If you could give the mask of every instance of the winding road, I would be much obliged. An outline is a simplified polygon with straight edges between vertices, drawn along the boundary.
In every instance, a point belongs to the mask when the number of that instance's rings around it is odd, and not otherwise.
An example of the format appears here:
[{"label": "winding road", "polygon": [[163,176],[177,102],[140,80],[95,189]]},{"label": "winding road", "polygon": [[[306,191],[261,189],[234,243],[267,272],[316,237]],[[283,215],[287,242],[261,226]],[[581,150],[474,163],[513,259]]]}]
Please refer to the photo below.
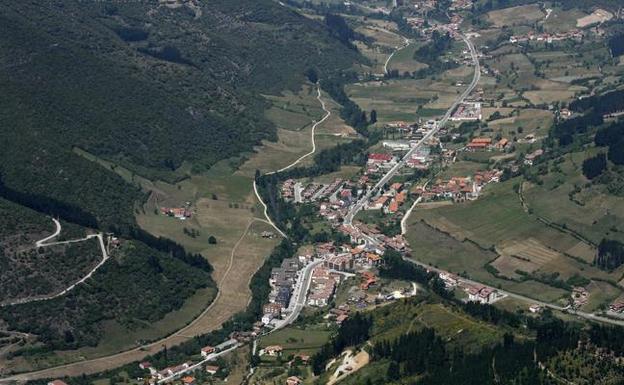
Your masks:
[{"label": "winding road", "polygon": [[109,255],[107,251],[102,233],[94,234],[89,235],[83,238],[65,241],[51,242],[49,241],[55,238],[61,233],[62,227],[60,221],[54,218],[52,218],[55,224],[56,228],[53,234],[35,242],[36,248],[41,248],[51,246],[83,242],[94,238],[98,238],[102,254],[102,258],[99,263],[95,266],[84,276],[80,279],[59,292],[48,296],[25,298],[0,304],[0,308],[8,307],[16,305],[49,300],[63,296],[87,280],[109,259]]},{"label": "winding road", "polygon": [[396,53],[406,48],[410,45],[410,40],[404,37],[403,36],[404,41],[404,45],[399,47],[396,47],[395,49],[389,56],[386,60],[384,64],[384,74],[388,74],[388,65],[389,63]]},{"label": "winding road", "polygon": [[[276,171],[266,173],[265,175],[273,175],[287,170],[298,164],[306,158],[315,153],[317,149],[315,138],[315,132],[317,127],[328,119],[331,115],[331,111],[327,107],[322,97],[320,85],[317,81],[317,99],[320,103],[325,115],[318,121],[313,124],[311,131],[311,139],[312,147],[311,151],[303,155],[288,165]],[[257,185],[254,178],[253,185],[253,189],[257,199],[263,207],[263,213],[267,222],[278,232],[285,238],[288,238],[286,234],[273,222],[268,214],[268,208],[258,191]]]}]

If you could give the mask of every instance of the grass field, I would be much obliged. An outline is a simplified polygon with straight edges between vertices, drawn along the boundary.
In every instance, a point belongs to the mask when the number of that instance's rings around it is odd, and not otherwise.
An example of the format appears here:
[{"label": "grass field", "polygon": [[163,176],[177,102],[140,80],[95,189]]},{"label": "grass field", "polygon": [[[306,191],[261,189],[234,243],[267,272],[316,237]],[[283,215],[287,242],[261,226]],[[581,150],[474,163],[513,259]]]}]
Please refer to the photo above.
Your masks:
[{"label": "grass field", "polygon": [[489,12],[487,15],[487,19],[497,27],[521,25],[531,25],[536,22],[541,20],[545,17],[544,13],[536,3],[531,5],[528,5],[502,9]]},{"label": "grass field", "polygon": [[427,65],[423,63],[416,61],[413,57],[415,52],[423,43],[412,43],[407,46],[399,51],[393,56],[388,65],[388,70],[398,70],[400,74],[407,72],[414,72],[422,69],[427,67]]},{"label": "grass field", "polygon": [[296,354],[300,353],[307,354],[312,354],[318,350],[324,344],[329,340],[330,335],[330,331],[323,329],[310,329],[312,328],[301,329],[293,327],[288,327],[261,338],[258,345],[260,349],[272,345],[282,345],[285,355]]},{"label": "grass field", "polygon": [[[600,185],[587,184],[587,180],[581,173],[580,168],[583,160],[597,150],[587,153],[583,152],[571,153],[564,156],[564,162],[558,165],[558,171],[551,165],[551,172],[543,177],[543,185],[528,185],[524,194],[528,204],[535,212],[556,223],[563,225],[580,233],[595,243],[599,243],[604,236],[624,241],[624,229],[622,225],[624,218],[624,198],[617,197],[603,192]],[[577,194],[573,193],[575,186],[579,186],[582,190]],[[574,200],[569,198],[574,196]]]},{"label": "grass field", "polygon": [[[532,281],[515,282],[495,277],[485,269],[485,264],[491,264],[500,275],[516,280],[521,280],[518,270],[539,275],[557,273],[557,279],[564,281],[576,274],[592,279],[618,281],[623,271],[608,273],[600,270],[590,264],[593,251],[578,240],[569,235],[547,226],[522,209],[512,188],[513,180],[488,187],[485,194],[476,201],[465,204],[459,204],[426,210],[415,210],[412,215],[407,236],[416,259],[456,273],[466,272],[471,277],[477,280],[527,295],[533,298],[552,300],[564,296],[566,291]],[[481,248],[475,246],[465,239],[476,242]],[[436,230],[447,232],[449,236]],[[431,226],[425,225],[422,220]]]}]

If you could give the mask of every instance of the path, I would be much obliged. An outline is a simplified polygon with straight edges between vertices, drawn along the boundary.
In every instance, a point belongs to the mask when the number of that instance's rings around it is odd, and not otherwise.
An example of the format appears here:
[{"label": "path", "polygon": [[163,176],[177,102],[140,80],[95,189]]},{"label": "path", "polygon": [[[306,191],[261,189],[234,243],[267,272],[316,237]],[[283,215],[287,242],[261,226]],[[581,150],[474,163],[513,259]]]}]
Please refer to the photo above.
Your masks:
[{"label": "path", "polygon": [[[314,123],[311,130],[311,136],[312,150],[309,152],[303,155],[288,165],[276,171],[266,173],[265,175],[273,175],[287,170],[293,167],[309,156],[314,154],[316,151],[315,132],[317,127],[328,119],[331,115],[331,111],[327,108],[325,103],[321,97],[322,96],[320,86],[317,81],[317,99],[320,103],[325,114],[322,119]],[[263,207],[263,213],[268,223],[285,238],[288,238],[286,234],[274,223],[268,214],[268,208],[258,191],[256,182],[254,179],[253,186],[254,192],[257,199]]]},{"label": "path", "polygon": [[37,246],[35,247],[40,247],[47,246],[46,242],[57,237],[60,233],[62,228],[61,225],[60,221],[55,218],[51,218],[54,223],[56,227],[55,232],[51,235],[40,240],[36,241],[35,245]]},{"label": "path", "polygon": [[[162,350],[164,345],[168,348],[178,345],[197,335],[203,334],[220,326],[232,315],[242,309],[234,309],[229,303],[231,299],[222,287],[228,284],[239,284],[228,277],[235,269],[234,259],[238,248],[247,234],[254,221],[266,222],[262,219],[252,218],[231,251],[227,269],[217,283],[219,289],[215,298],[203,312],[185,327],[164,338],[146,345],[111,355],[96,358],[32,372],[17,374],[7,378],[0,379],[0,383],[16,381],[22,381],[49,378],[58,378],[66,376],[79,376],[83,374],[92,374],[115,368],[135,361],[139,361]],[[205,319],[206,315],[218,314],[217,319]],[[241,292],[234,292],[232,296],[240,296]]]},{"label": "path", "polygon": [[49,236],[35,242],[36,248],[83,242],[93,238],[98,238],[102,254],[102,258],[99,263],[95,266],[84,276],[80,279],[64,289],[54,294],[40,297],[35,297],[25,298],[5,303],[0,303],[0,308],[29,303],[50,300],[64,295],[73,290],[74,288],[83,283],[88,279],[108,260],[109,256],[107,252],[102,233],[94,234],[89,235],[83,238],[71,240],[54,242],[48,242],[52,239],[56,238],[60,233],[62,228],[60,223],[57,219],[52,218],[56,226],[55,232]]},{"label": "path", "polygon": [[391,60],[395,54],[402,50],[406,48],[410,45],[410,40],[404,37],[404,45],[399,47],[395,47],[395,50],[391,53],[387,59],[384,64],[384,74],[388,74],[388,65]]}]

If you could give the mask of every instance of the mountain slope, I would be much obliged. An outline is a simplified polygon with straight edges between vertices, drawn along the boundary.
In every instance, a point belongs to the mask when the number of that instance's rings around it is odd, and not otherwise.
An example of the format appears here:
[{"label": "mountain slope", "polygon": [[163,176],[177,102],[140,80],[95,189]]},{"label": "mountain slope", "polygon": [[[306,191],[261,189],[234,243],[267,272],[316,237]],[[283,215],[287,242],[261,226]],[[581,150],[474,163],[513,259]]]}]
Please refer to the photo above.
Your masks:
[{"label": "mountain slope", "polygon": [[0,6],[0,48],[5,54],[0,60],[0,85],[3,91],[0,101],[0,173],[3,183],[13,189],[70,203],[95,216],[98,224],[131,223],[132,203],[142,196],[127,186],[115,175],[87,162],[72,152],[74,146],[127,167],[150,178],[174,179],[184,175],[175,171],[185,164],[193,165],[197,172],[224,158],[249,150],[262,139],[275,139],[274,127],[262,116],[266,106],[261,95],[300,86],[305,68],[316,67],[321,73],[349,68],[359,55],[331,37],[324,27],[268,0],[220,1],[205,3],[185,2],[175,6],[165,6],[159,3],[87,3],[75,1],[34,2],[14,2]]}]

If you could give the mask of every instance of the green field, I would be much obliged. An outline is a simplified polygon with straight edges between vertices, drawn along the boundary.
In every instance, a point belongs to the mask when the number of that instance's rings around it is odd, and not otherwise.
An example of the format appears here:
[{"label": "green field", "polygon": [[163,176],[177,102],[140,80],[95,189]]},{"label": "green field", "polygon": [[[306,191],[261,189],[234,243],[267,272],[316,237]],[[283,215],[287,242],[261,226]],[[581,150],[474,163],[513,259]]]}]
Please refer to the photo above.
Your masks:
[{"label": "green field", "polygon": [[297,353],[312,354],[329,340],[330,330],[311,328],[301,329],[293,327],[287,327],[274,333],[268,335],[261,338],[258,345],[260,349],[272,345],[281,345],[284,350],[284,354],[288,355]]}]

